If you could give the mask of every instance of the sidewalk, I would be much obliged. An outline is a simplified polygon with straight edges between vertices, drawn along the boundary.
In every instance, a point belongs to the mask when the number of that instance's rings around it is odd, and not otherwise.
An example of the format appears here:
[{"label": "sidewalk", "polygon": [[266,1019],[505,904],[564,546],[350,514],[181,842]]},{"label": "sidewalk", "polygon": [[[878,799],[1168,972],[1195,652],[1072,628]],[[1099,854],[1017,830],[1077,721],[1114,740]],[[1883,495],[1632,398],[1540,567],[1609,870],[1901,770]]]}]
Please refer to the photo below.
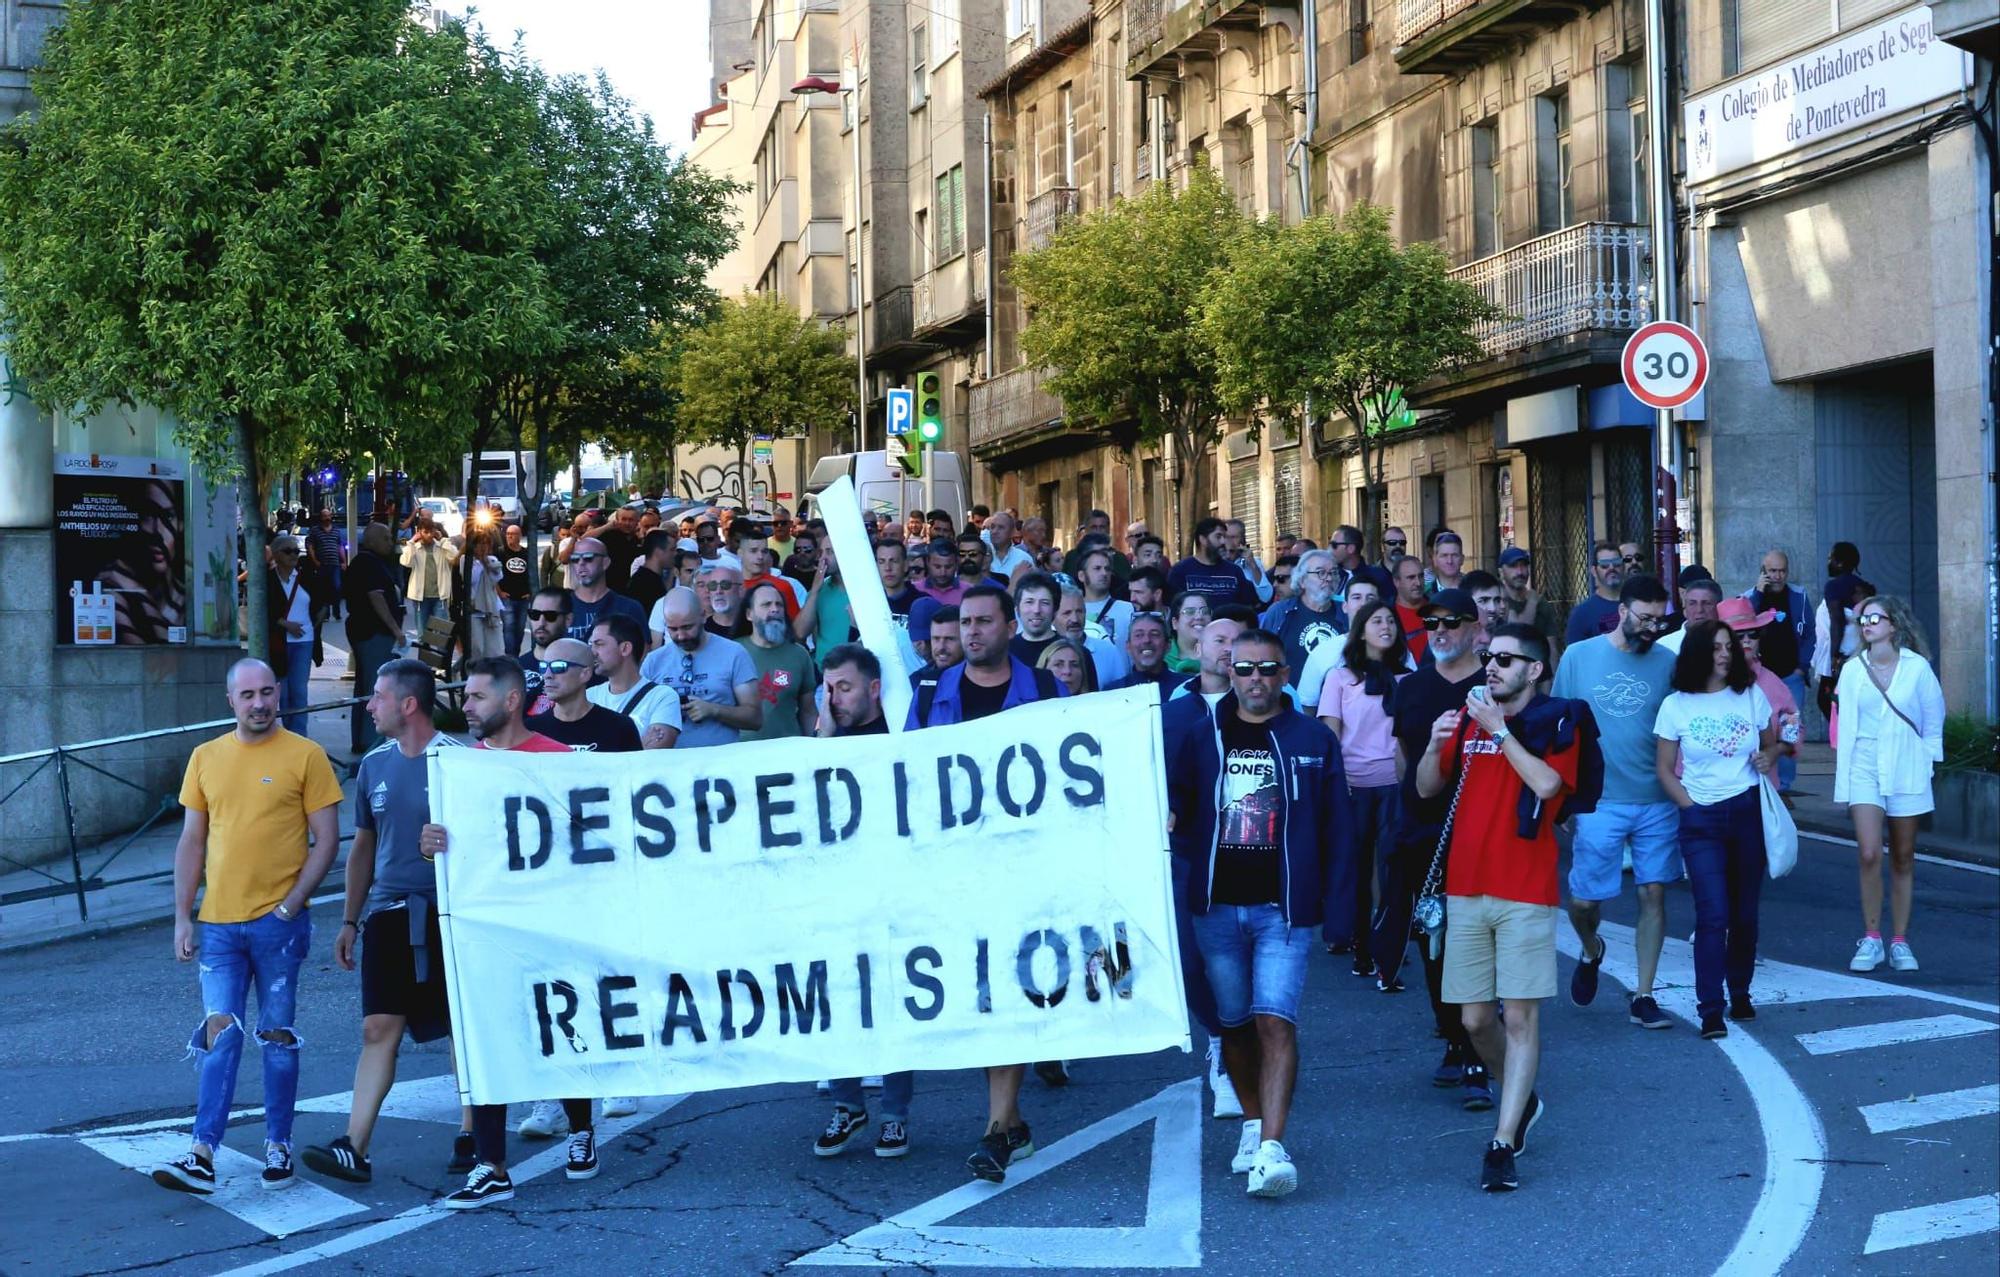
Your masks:
[{"label": "sidewalk", "polygon": [[[1823,742],[1801,744],[1798,774],[1793,788],[1793,816],[1801,831],[1820,834],[1852,842],[1854,835],[1853,823],[1846,807],[1833,801],[1834,759],[1832,748]],[[1924,829],[1917,834],[1918,852],[1991,866],[2000,866],[2000,848],[1989,842],[1980,843],[1952,838]]]},{"label": "sidewalk", "polygon": [[[181,822],[176,811],[136,838],[126,835],[81,848],[79,857],[85,880],[102,876],[110,885],[86,893],[87,918],[80,918],[75,891],[0,906],[0,950],[24,948],[141,925],[172,916],[172,867]],[[342,849],[317,895],[343,890],[345,847],[353,835],[353,821],[349,711],[345,707],[307,715],[307,734],[326,749],[344,786],[339,821]],[[308,703],[322,704],[352,697],[354,684],[342,679],[348,655],[330,639],[325,645],[326,663],[314,669]],[[46,877],[30,870],[0,874],[0,894],[56,886]],[[66,884],[71,880],[68,860],[57,860],[41,867]],[[226,718],[226,706],[217,698],[215,718]]]}]

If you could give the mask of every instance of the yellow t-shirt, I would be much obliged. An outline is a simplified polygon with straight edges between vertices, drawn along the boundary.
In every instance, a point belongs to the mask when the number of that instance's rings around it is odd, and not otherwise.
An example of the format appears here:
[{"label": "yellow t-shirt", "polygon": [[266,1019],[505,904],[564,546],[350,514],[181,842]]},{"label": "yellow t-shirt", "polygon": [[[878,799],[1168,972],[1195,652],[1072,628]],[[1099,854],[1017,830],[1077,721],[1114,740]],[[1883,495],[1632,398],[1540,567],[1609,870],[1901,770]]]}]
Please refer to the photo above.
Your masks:
[{"label": "yellow t-shirt", "polygon": [[206,891],[198,916],[202,922],[231,923],[255,920],[276,907],[295,884],[308,852],[307,814],[338,804],[343,795],[325,752],[316,742],[279,727],[262,742],[245,745],[234,732],[204,743],[192,752],[179,796],[183,807],[208,814],[209,824],[204,874]]}]

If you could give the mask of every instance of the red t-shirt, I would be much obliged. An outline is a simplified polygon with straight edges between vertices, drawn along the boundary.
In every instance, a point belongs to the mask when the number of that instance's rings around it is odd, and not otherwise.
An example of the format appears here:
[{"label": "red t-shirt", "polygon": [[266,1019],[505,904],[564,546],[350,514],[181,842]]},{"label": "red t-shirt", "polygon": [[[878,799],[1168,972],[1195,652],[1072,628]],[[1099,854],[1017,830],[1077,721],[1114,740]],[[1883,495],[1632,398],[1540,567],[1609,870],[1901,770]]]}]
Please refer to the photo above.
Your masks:
[{"label": "red t-shirt", "polygon": [[1463,750],[1453,749],[1442,760],[1447,784],[1455,784],[1461,758],[1469,769],[1456,808],[1447,870],[1446,893],[1452,896],[1485,895],[1517,902],[1553,906],[1559,903],[1557,867],[1558,850],[1553,831],[1554,817],[1566,794],[1574,791],[1578,762],[1577,741],[1543,758],[1561,777],[1562,791],[1542,804],[1541,818],[1533,838],[1520,838],[1518,805],[1524,782],[1490,736],[1468,716],[1464,721]]},{"label": "red t-shirt", "polygon": [[1394,608],[1404,633],[1406,645],[1413,661],[1421,663],[1427,650],[1428,632],[1418,611],[1396,602]]},{"label": "red t-shirt", "polygon": [[[530,732],[520,743],[512,747],[510,752],[571,753],[571,748],[539,732]],[[497,748],[483,740],[478,743],[478,748],[486,749]]]}]

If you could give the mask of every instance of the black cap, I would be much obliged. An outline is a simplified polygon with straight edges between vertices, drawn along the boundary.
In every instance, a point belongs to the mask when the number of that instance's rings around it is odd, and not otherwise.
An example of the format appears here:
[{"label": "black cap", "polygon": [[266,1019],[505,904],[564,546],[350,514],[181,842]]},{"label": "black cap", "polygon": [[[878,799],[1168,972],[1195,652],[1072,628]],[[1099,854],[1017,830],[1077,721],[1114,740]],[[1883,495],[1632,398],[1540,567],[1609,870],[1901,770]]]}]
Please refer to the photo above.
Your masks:
[{"label": "black cap", "polygon": [[1713,577],[1708,569],[1697,563],[1690,563],[1679,570],[1676,583],[1678,587],[1683,587],[1698,581],[1712,581]]},{"label": "black cap", "polygon": [[1467,591],[1456,588],[1447,588],[1440,591],[1417,608],[1419,616],[1441,615],[1477,619],[1479,613],[1476,605]]}]

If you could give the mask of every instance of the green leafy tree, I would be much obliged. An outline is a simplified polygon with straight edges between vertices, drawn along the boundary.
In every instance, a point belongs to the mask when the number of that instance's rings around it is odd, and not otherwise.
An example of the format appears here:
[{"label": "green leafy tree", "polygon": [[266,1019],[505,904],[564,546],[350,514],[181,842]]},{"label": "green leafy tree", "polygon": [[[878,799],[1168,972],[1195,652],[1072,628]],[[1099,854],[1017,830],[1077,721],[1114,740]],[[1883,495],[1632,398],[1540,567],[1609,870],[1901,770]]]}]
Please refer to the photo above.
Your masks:
[{"label": "green leafy tree", "polygon": [[1379,524],[1373,493],[1383,480],[1385,437],[1407,391],[1482,355],[1475,326],[1502,313],[1471,287],[1451,278],[1446,256],[1434,244],[1395,245],[1384,208],[1363,204],[1336,218],[1323,215],[1289,227],[1266,222],[1230,243],[1227,264],[1207,282],[1199,327],[1213,353],[1220,397],[1228,410],[1310,429],[1305,410],[1341,412],[1351,425],[1367,478],[1360,521],[1372,548]]},{"label": "green leafy tree", "polygon": [[735,450],[747,476],[748,447],[755,435],[792,436],[840,422],[852,404],[851,366],[840,332],[803,318],[775,295],[749,293],[724,301],[709,322],[686,333],[677,360],[681,437],[690,444],[727,446]]},{"label": "green leafy tree", "polygon": [[350,450],[353,422],[384,423],[391,448],[417,463],[461,450],[471,403],[547,321],[542,269],[529,252],[544,187],[522,142],[535,122],[504,89],[505,62],[455,24],[435,32],[413,21],[406,0],[76,0],[48,42],[33,84],[40,110],[16,122],[0,152],[0,328],[44,407],[88,413],[111,401],[150,401],[170,413],[197,466],[240,477],[250,566],[248,634],[253,653],[265,650],[263,476],[309,455]]},{"label": "green leafy tree", "polygon": [[1251,225],[1219,178],[1205,164],[1194,169],[1184,190],[1157,181],[1139,198],[1112,204],[1061,229],[1047,246],[1015,257],[1010,277],[1030,311],[1020,342],[1029,362],[1050,369],[1046,386],[1061,398],[1070,424],[1100,432],[1128,453],[1139,444],[1173,440],[1169,471],[1177,495],[1178,543],[1206,507],[1223,414],[1213,354],[1198,328],[1206,286],[1225,262],[1228,246]]}]

